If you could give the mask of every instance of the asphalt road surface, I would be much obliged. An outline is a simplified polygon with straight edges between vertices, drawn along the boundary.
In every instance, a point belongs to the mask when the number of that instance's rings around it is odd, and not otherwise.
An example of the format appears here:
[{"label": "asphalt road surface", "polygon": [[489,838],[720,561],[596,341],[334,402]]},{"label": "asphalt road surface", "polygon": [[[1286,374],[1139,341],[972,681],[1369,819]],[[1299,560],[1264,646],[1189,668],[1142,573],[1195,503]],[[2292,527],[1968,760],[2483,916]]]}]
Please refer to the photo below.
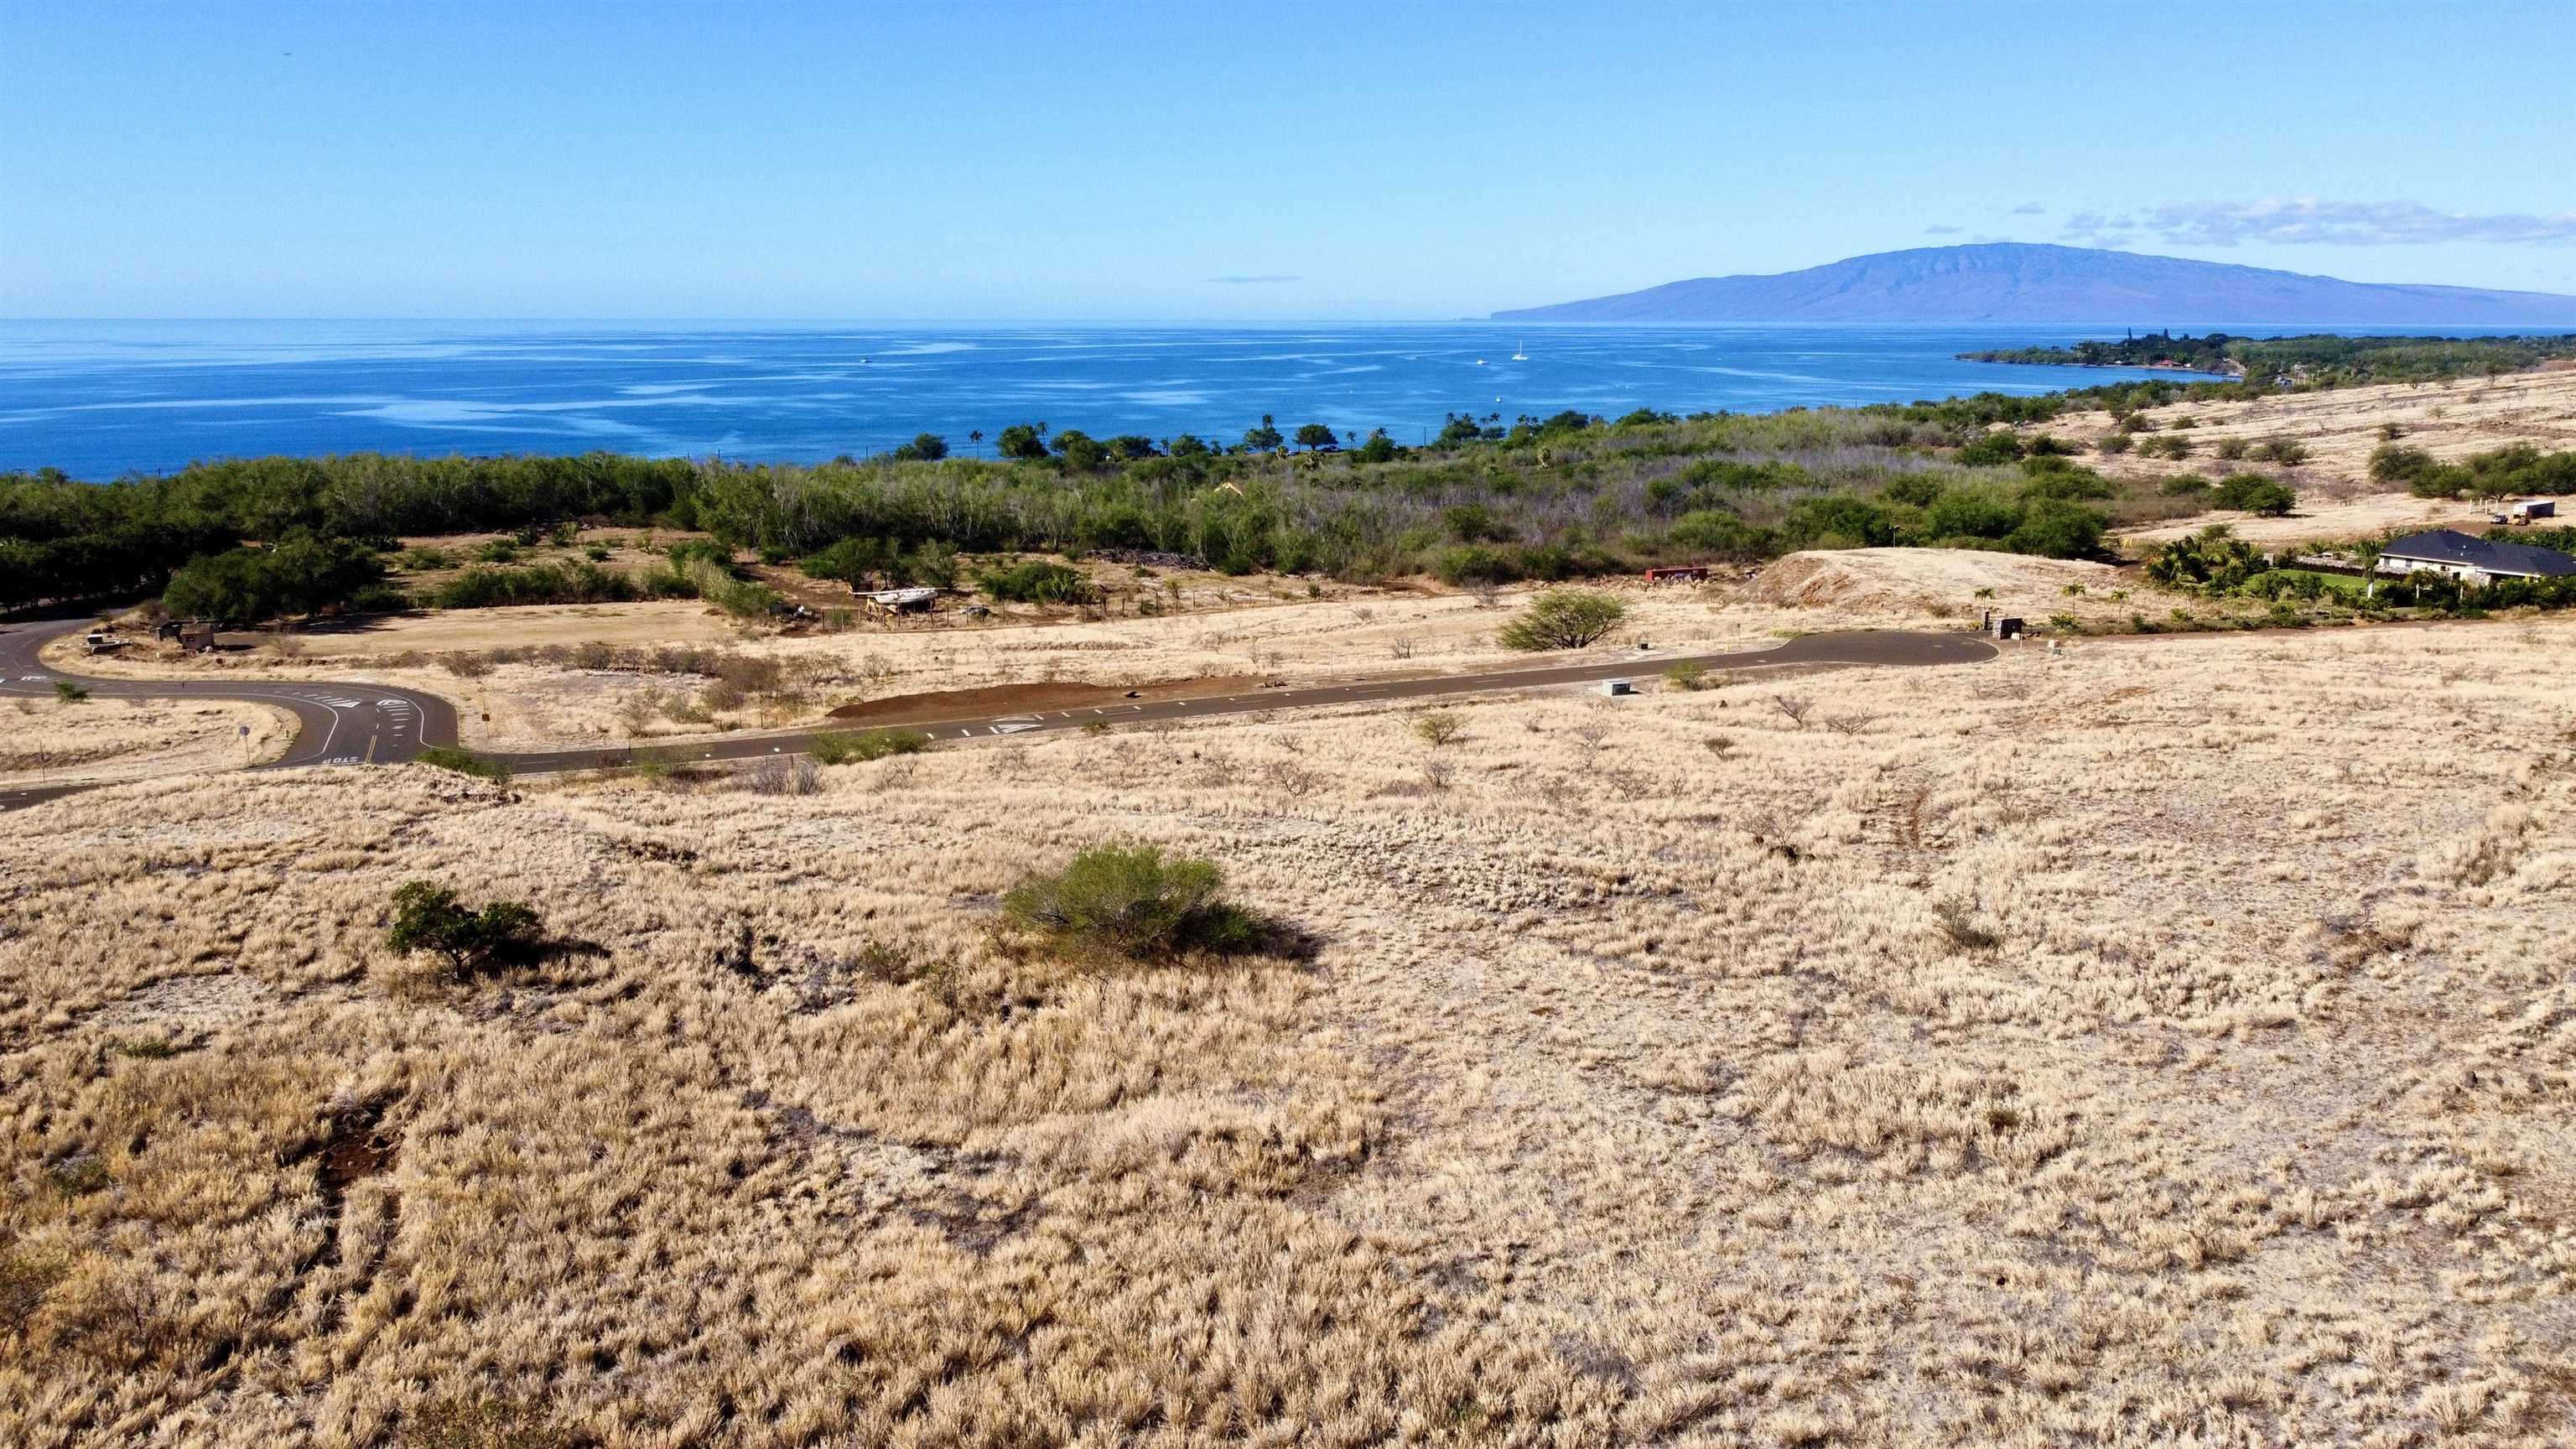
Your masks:
[{"label": "asphalt road surface", "polygon": [[[1125,725],[1278,710],[1586,684],[1609,679],[1651,676],[1684,663],[1735,674],[1855,666],[1932,666],[1985,662],[1998,653],[1986,640],[1968,633],[1861,632],[1802,636],[1765,650],[1707,655],[1627,654],[1595,657],[1571,664],[1244,691],[1235,694],[972,717],[901,725],[941,741],[989,738],[1102,724]],[[69,678],[102,697],[250,700],[282,706],[295,714],[300,732],[284,756],[258,769],[399,762],[415,758],[424,747],[456,742],[454,706],[433,695],[371,684],[262,681],[95,679],[52,668],[37,660],[43,642],[81,627],[51,624],[0,626],[0,694],[53,696],[57,680]],[[803,752],[824,729],[670,742],[649,748],[661,760],[724,762]],[[632,748],[591,748],[496,754],[517,772],[538,773],[617,766],[635,760]],[[81,786],[55,786],[0,793],[0,811],[56,797]]]},{"label": "asphalt road surface", "polygon": [[[328,682],[108,679],[76,674],[49,666],[38,657],[42,645],[59,636],[85,632],[88,626],[53,623],[0,625],[0,696],[54,698],[58,681],[68,680],[101,698],[250,700],[287,710],[297,720],[297,733],[282,757],[257,769],[398,762],[415,758],[425,746],[456,742],[456,715],[449,701],[422,692],[371,684]],[[53,786],[0,792],[0,811],[49,799],[84,786]],[[5,733],[10,715],[0,712],[0,733]]]}]

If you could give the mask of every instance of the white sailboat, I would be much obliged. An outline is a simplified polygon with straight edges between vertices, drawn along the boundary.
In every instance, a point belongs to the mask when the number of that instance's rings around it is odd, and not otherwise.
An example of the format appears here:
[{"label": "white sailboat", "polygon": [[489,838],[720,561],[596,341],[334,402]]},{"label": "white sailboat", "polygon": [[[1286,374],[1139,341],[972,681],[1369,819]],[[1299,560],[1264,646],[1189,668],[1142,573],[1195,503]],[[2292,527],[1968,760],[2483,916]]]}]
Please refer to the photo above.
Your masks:
[{"label": "white sailboat", "polygon": [[1528,357],[1524,349],[1525,344],[1516,343],[1515,350],[1510,360],[1517,361],[1527,361]]}]

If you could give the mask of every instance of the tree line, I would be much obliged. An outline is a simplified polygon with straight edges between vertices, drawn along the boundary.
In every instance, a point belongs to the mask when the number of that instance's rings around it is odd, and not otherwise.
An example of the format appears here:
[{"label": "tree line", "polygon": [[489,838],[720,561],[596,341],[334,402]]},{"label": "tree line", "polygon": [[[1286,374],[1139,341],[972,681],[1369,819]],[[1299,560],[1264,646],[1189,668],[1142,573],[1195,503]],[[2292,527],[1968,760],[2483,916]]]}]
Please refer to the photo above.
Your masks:
[{"label": "tree line", "polygon": [[[1453,414],[1435,444],[1403,448],[1378,431],[1352,445],[1320,424],[1285,432],[1267,417],[1236,446],[1088,435],[1032,422],[1001,430],[1002,460],[962,459],[929,433],[886,455],[803,465],[620,456],[417,457],[385,454],[231,459],[93,485],[50,471],[0,475],[0,607],[158,592],[202,560],[178,601],[204,603],[209,592],[290,613],[391,604],[380,563],[402,536],[545,528],[575,521],[707,531],[727,549],[756,549],[772,559],[809,559],[829,578],[952,581],[956,554],[1129,548],[1191,555],[1230,573],[1272,570],[1367,580],[1428,570],[1457,581],[1564,578],[1674,561],[1763,558],[1794,548],[1939,541],[2077,555],[2097,548],[2113,486],[2066,460],[1954,453],[1996,424],[2045,420],[2070,405],[2065,399],[1982,395],[1892,406],[1680,417],[1644,409],[1613,420],[1567,410],[1548,417]],[[462,602],[525,597],[538,582],[479,576],[439,586]],[[631,586],[598,569],[595,578],[552,581],[611,598]]]}]

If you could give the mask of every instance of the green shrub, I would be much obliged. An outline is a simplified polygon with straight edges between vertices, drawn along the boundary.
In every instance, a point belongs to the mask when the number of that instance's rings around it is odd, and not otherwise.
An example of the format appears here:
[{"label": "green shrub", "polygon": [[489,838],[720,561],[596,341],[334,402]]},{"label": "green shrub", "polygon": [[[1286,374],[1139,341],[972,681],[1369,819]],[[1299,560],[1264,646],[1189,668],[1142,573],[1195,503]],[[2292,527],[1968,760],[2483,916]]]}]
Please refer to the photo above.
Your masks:
[{"label": "green shrub", "polygon": [[2028,451],[2021,439],[2007,429],[1987,433],[1959,448],[1953,459],[1962,466],[1975,466],[2005,464],[2019,461]]},{"label": "green shrub", "polygon": [[425,950],[445,957],[456,974],[463,977],[510,955],[528,950],[542,943],[542,932],[536,911],[521,901],[494,901],[475,911],[462,906],[453,890],[428,880],[414,880],[400,887],[394,896],[395,920],[386,940],[389,948],[403,955]]},{"label": "green shrub", "polygon": [[1257,948],[1264,933],[1259,917],[1221,899],[1222,873],[1210,860],[1165,855],[1159,846],[1102,845],[1081,852],[1062,871],[1027,875],[1003,898],[1003,913],[1012,924],[1047,937],[1060,947],[1139,960],[1167,958],[1190,950],[1231,955]]},{"label": "green shrub", "polygon": [[1497,631],[1496,640],[1505,648],[1520,651],[1581,648],[1598,641],[1625,619],[1625,607],[1616,597],[1596,590],[1554,589],[1540,594],[1527,608]]},{"label": "green shrub", "polygon": [[420,763],[459,773],[504,783],[511,779],[511,770],[506,761],[450,746],[429,746],[417,757]]},{"label": "green shrub", "polygon": [[1096,592],[1081,572],[1067,566],[1039,560],[1030,560],[1004,568],[983,570],[977,574],[977,587],[996,601],[1032,603],[1090,603],[1096,600]]},{"label": "green shrub", "polygon": [[428,596],[432,606],[446,610],[542,604],[565,604],[633,601],[640,593],[634,580],[586,562],[573,564],[543,564],[520,568],[472,567],[437,585]]},{"label": "green shrub", "polygon": [[69,680],[58,679],[53,682],[53,690],[58,701],[67,704],[86,701],[91,697],[88,689]]},{"label": "green shrub", "polygon": [[2257,474],[2232,474],[2217,481],[2210,491],[2209,500],[2214,507],[2248,511],[2265,516],[2287,516],[2295,506],[2296,496],[2293,491],[2277,482]]},{"label": "green shrub", "polygon": [[1415,735],[1426,743],[1435,747],[1443,746],[1456,740],[1464,731],[1464,718],[1455,711],[1434,709],[1414,716],[1411,727]]},{"label": "green shrub", "polygon": [[918,731],[899,729],[878,729],[860,732],[828,732],[815,736],[808,750],[821,764],[834,765],[849,762],[868,762],[892,756],[920,753],[928,750],[933,743],[928,736]]},{"label": "green shrub", "polygon": [[1704,666],[1691,662],[1675,663],[1664,672],[1664,678],[1668,684],[1677,689],[1688,692],[1696,692],[1716,687],[1722,682],[1712,678]]}]

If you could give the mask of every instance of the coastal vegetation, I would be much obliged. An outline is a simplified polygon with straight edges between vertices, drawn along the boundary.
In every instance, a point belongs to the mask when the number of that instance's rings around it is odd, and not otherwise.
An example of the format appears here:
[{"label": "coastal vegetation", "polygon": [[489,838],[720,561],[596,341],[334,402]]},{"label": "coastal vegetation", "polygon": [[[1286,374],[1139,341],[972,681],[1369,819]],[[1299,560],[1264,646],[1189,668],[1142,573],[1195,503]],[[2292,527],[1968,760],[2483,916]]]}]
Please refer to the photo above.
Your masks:
[{"label": "coastal vegetation", "polygon": [[2121,367],[2162,366],[2205,372],[2232,372],[2255,387],[2315,389],[2495,376],[2576,357],[2576,334],[2461,338],[2435,337],[2353,337],[2319,334],[2258,339],[2213,332],[2199,337],[2158,334],[2053,346],[1982,350],[1959,354],[1964,360],[2024,364]]},{"label": "coastal vegetation", "polygon": [[[1356,450],[1291,453],[1280,429],[1272,447],[1188,448],[1120,438],[1114,448],[1023,424],[1001,431],[1006,462],[940,457],[918,440],[906,453],[804,466],[616,456],[428,458],[376,455],[231,460],[93,486],[50,472],[0,476],[0,606],[172,590],[174,611],[231,622],[341,610],[703,596],[750,614],[772,601],[731,569],[737,550],[802,562],[807,575],[854,583],[955,585],[957,554],[1131,549],[1190,556],[1232,574],[1263,570],[1361,580],[1428,572],[1454,583],[1567,579],[1661,562],[1765,559],[1794,549],[1930,541],[2080,556],[2118,519],[2171,512],[2148,496],[2135,499],[2071,461],[1985,434],[1994,424],[2046,420],[2060,403],[1992,394],[1899,406],[1741,415],[1459,419],[1435,446],[1402,449],[1378,434]],[[642,574],[605,568],[587,557],[528,563],[521,552],[582,520],[703,532],[702,553]],[[472,552],[400,541],[483,530],[524,534]],[[405,597],[385,585],[391,560],[443,575]],[[1047,581],[1017,576],[978,579],[1008,598]]]},{"label": "coastal vegetation", "polygon": [[[2061,558],[2102,557],[2110,530],[2173,521],[2212,506],[2280,516],[2296,505],[2295,481],[2250,469],[2308,463],[2309,437],[2204,423],[2280,402],[2277,384],[2153,378],[2028,398],[1990,393],[1914,403],[1745,415],[1453,413],[1434,441],[1406,448],[1375,432],[1355,448],[1325,427],[1265,419],[1230,448],[1189,437],[1099,439],[1034,421],[997,430],[1002,459],[961,458],[928,433],[886,454],[806,465],[588,455],[430,458],[384,455],[222,460],[96,486],[50,471],[0,475],[0,607],[165,593],[172,613],[235,625],[322,614],[701,597],[744,619],[780,609],[782,576],[747,577],[745,558],[854,587],[975,586],[995,599],[1083,604],[1081,584],[1012,554],[1185,557],[1227,574],[1299,574],[1361,584],[1425,574],[1457,587],[1574,580],[1667,563],[1754,565],[1793,551],[1900,545],[1987,549]],[[2576,491],[2576,456],[2522,443],[2465,457],[2418,446],[2416,431],[2451,428],[2434,405],[2428,421],[2381,427],[2370,480],[2430,497]],[[2355,352],[2314,351],[2300,388],[2332,386],[2352,368],[2458,368],[2471,356],[2520,366],[2576,339],[2325,339]],[[583,524],[660,532],[617,558]],[[2308,342],[2225,339],[2232,356]]]}]

